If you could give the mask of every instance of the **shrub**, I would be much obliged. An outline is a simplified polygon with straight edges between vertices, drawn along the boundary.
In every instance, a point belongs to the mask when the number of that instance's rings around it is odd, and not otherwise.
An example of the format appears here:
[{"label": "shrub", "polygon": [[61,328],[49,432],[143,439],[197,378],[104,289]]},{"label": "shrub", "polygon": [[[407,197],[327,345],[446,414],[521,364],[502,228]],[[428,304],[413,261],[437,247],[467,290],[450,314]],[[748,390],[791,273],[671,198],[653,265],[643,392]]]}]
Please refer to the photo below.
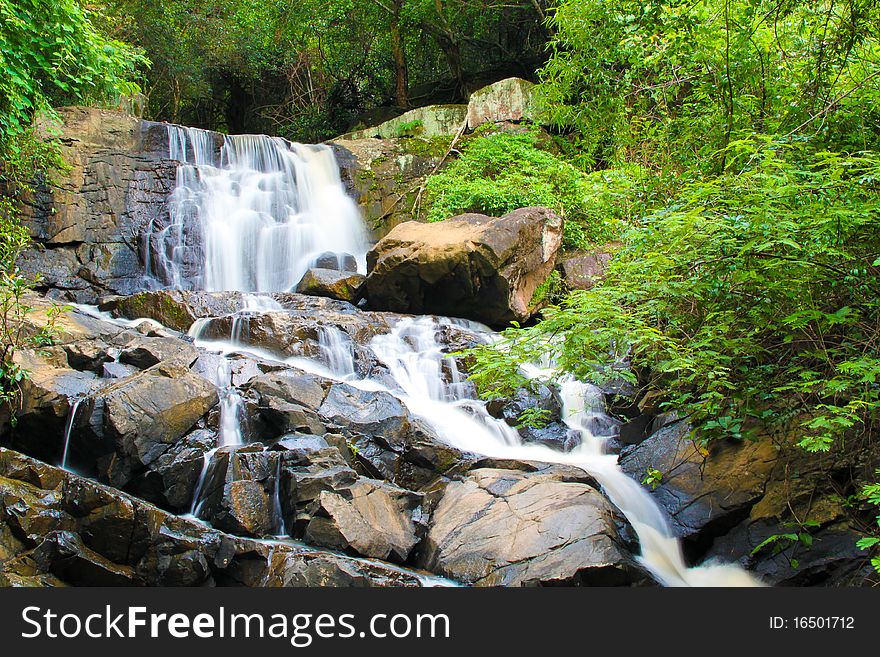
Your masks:
[{"label": "shrub", "polygon": [[518,208],[530,206],[546,206],[562,214],[565,219],[564,246],[569,249],[586,248],[616,239],[620,235],[624,221],[632,218],[648,200],[640,191],[644,186],[637,183],[642,171],[637,167],[585,173],[554,154],[540,148],[537,134],[497,134],[475,137],[464,149],[461,156],[427,182],[428,221],[438,221],[461,213],[476,212],[498,217]]}]

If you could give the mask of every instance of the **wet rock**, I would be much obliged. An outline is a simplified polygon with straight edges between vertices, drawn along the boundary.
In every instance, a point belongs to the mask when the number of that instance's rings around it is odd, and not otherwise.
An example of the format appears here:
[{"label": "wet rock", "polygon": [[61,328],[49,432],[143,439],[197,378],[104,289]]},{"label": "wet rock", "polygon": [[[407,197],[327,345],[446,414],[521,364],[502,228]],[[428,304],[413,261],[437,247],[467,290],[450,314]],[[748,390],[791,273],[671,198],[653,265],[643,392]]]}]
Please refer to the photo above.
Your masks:
[{"label": "wet rock", "polygon": [[[534,393],[520,388],[512,398],[495,400],[487,405],[487,410],[495,417],[503,420],[512,427],[516,427],[524,443],[544,444],[560,451],[568,451],[580,444],[580,438],[561,421],[561,407],[558,399],[548,387],[540,385]],[[544,418],[535,426],[524,423],[523,414],[530,409],[536,409],[544,412]]]},{"label": "wet rock", "polygon": [[309,409],[316,410],[321,406],[325,396],[325,391],[320,379],[314,376],[305,374],[297,374],[290,371],[286,372],[265,374],[254,378],[248,383],[248,389],[256,393],[261,400],[270,398],[274,398]]},{"label": "wet rock", "polygon": [[[114,585],[187,586],[210,585],[287,586],[420,586],[420,579],[410,572],[376,563],[365,563],[342,555],[313,548],[234,537],[199,523],[174,516],[132,496],[0,447],[0,527],[9,528],[8,535],[0,532],[3,547],[9,550],[9,559],[0,559],[0,581],[23,585]],[[28,520],[32,515],[57,519],[57,525],[47,524],[42,519]]]},{"label": "wet rock", "polygon": [[409,418],[406,428],[399,433],[368,435],[352,432],[347,440],[353,455],[353,461],[358,469],[372,477],[385,479],[407,489],[421,491],[430,487],[437,482],[464,472],[478,460],[478,455],[464,452],[448,445],[438,438],[431,428],[418,419]]},{"label": "wet rock", "polygon": [[100,372],[102,378],[114,379],[124,379],[137,374],[139,370],[135,366],[113,361],[102,364],[101,374]]},{"label": "wet rock", "polygon": [[537,307],[532,296],[552,270],[562,234],[562,220],[553,212],[544,208],[522,208],[500,218],[469,214],[430,224],[411,222],[399,225],[375,245],[368,255],[367,297],[372,308],[419,314],[430,313],[466,317],[494,326],[502,326],[513,320],[526,321]]},{"label": "wet rock", "polygon": [[717,441],[711,444],[708,451],[700,449],[690,434],[692,428],[684,422],[679,422],[662,429],[634,448],[623,452],[620,461],[621,468],[632,477],[640,481],[644,478],[648,468],[654,468],[662,474],[661,482],[652,492],[656,500],[669,514],[675,534],[696,545],[711,540],[711,536],[723,533],[749,515],[750,508],[763,496],[766,483],[776,461],[777,453],[771,441]]},{"label": "wet rock", "polygon": [[511,586],[561,584],[576,585],[617,585],[637,582],[644,577],[621,546],[611,506],[597,490],[587,484],[562,482],[551,475],[492,469],[472,470],[463,480],[449,483],[433,514],[424,550],[423,563],[429,570],[480,586]]},{"label": "wet rock", "polygon": [[328,269],[340,272],[346,272],[357,273],[357,263],[356,259],[353,255],[346,253],[328,252],[321,253],[314,261],[312,267],[319,269]]},{"label": "wet rock", "polygon": [[114,444],[114,455],[102,460],[101,468],[108,482],[118,487],[124,486],[139,469],[150,464],[194,427],[197,421],[218,403],[218,393],[213,384],[179,365],[158,365],[103,392],[104,409],[102,421],[103,435]]},{"label": "wet rock", "polygon": [[391,440],[408,428],[408,413],[400,401],[389,393],[381,391],[363,391],[347,384],[334,384],[329,390],[325,399],[318,411],[320,415],[335,424],[360,434],[383,436]]},{"label": "wet rock", "polygon": [[179,442],[172,446],[154,461],[148,465],[146,470],[137,476],[127,485],[126,490],[161,507],[177,513],[184,513],[190,510],[196,489],[205,464],[206,453],[216,446],[216,436],[211,430],[199,429],[186,436]]},{"label": "wet rock", "polygon": [[207,520],[218,529],[239,535],[260,537],[273,534],[282,521],[274,515],[273,504],[276,483],[275,475],[279,470],[279,453],[265,452],[259,444],[241,448],[224,448],[216,452],[208,468],[201,498],[196,515]]},{"label": "wet rock", "polygon": [[[262,375],[254,378],[249,384],[247,389],[249,397],[254,400],[254,410],[264,424],[257,431],[268,437],[299,431],[315,434],[324,434],[325,427],[316,411],[320,406],[324,396],[324,391],[317,378],[307,375],[299,375],[288,372]],[[255,419],[255,414],[250,415]]]},{"label": "wet rock", "polygon": [[115,316],[130,319],[148,318],[157,321],[164,326],[185,333],[198,318],[223,315],[238,311],[242,307],[240,294],[230,293],[197,293],[174,290],[140,291],[130,296],[107,298],[98,307],[103,311],[110,312]]},{"label": "wet rock", "polygon": [[360,555],[404,563],[419,539],[413,517],[420,505],[421,496],[380,481],[361,478],[347,488],[334,492],[323,491],[315,501],[311,513],[312,517],[305,529],[304,538],[310,543],[347,551],[352,551]]},{"label": "wet rock", "polygon": [[103,374],[105,364],[113,362],[113,358],[109,353],[112,347],[102,340],[88,340],[69,344],[63,347],[66,355],[68,364],[74,369],[81,371],[88,371]]},{"label": "wet rock", "polygon": [[7,427],[10,432],[10,445],[48,461],[61,463],[64,447],[65,429],[79,400],[78,419],[82,420],[89,415],[94,404],[94,396],[103,383],[91,372],[84,372],[62,367],[57,367],[40,357],[19,351],[16,355],[16,362],[29,371],[31,375],[21,383],[21,407],[16,411],[17,423],[14,429]]},{"label": "wet rock", "polygon": [[362,274],[319,268],[312,268],[307,271],[296,287],[297,293],[330,298],[355,303],[361,298],[365,278]]},{"label": "wet rock", "polygon": [[34,550],[31,556],[40,570],[50,572],[66,582],[74,585],[95,586],[133,586],[139,584],[131,567],[117,565],[85,546],[79,536],[75,533],[59,531],[48,534],[41,544]]}]

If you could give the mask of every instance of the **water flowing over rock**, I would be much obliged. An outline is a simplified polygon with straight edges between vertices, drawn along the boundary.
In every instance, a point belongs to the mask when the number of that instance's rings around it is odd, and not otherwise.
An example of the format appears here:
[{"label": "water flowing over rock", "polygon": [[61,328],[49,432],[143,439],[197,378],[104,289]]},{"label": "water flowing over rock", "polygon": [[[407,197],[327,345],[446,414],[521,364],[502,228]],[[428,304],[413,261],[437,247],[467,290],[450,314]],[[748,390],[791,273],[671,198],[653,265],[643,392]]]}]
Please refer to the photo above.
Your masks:
[{"label": "water flowing over rock", "polygon": [[294,288],[316,257],[331,249],[355,254],[363,268],[366,243],[362,223],[356,205],[345,192],[332,150],[327,145],[305,146],[262,135],[225,135],[218,157],[208,132],[169,125],[169,157],[180,162],[167,222],[153,222],[147,241],[146,262],[149,272],[164,284],[176,288],[226,291],[282,292]]},{"label": "water flowing over rock", "polygon": [[[699,561],[707,556],[745,563],[772,581],[786,581],[780,563],[762,556],[748,561],[749,537],[785,519],[779,461],[741,450],[744,487],[730,495],[722,472],[698,485],[694,457],[653,436],[625,457],[634,467],[627,476],[609,443],[625,442],[602,389],[556,372],[552,363],[522,365],[533,386],[489,405],[478,399],[458,350],[495,339],[488,328],[461,315],[496,326],[530,318],[561,243],[562,220],[546,208],[524,208],[499,219],[470,214],[431,225],[409,222],[396,227],[371,251],[366,304],[359,296],[366,255],[365,227],[344,187],[357,167],[360,187],[372,185],[363,163],[369,161],[381,197],[393,178],[396,201],[372,198],[381,213],[373,232],[378,237],[409,213],[416,200],[407,191],[438,165],[449,142],[428,142],[419,156],[399,150],[408,138],[348,140],[333,146],[302,146],[266,136],[230,136],[177,126],[108,118],[109,135],[101,135],[93,114],[73,112],[72,125],[87,137],[69,142],[84,153],[68,196],[55,199],[71,206],[52,219],[49,205],[33,205],[28,226],[48,248],[34,266],[48,266],[50,295],[92,303],[59,316],[54,343],[38,351],[19,350],[15,361],[30,370],[15,428],[5,421],[1,440],[30,457],[0,447],[0,582],[22,584],[332,586],[415,585],[429,581],[409,568],[419,566],[473,585],[631,585],[656,581],[670,585],[755,585],[757,581],[738,566]],[[681,482],[668,476],[669,500],[639,484],[641,467],[666,453],[687,459]],[[483,121],[516,121],[527,115],[496,93],[496,101],[475,93]],[[822,517],[825,547],[846,541],[846,524],[829,504]],[[824,567],[829,551],[809,562],[811,579],[855,573],[850,562]],[[52,312],[46,299],[36,296],[24,330],[35,334]],[[517,428],[522,412],[533,407],[548,412],[552,421],[543,429]],[[674,510],[676,485],[689,496]],[[91,187],[108,184],[106,204]],[[659,427],[655,409],[639,412]],[[301,289],[321,297],[290,292],[305,277]],[[401,312],[437,313],[416,318]],[[119,164],[121,181],[108,168]]]},{"label": "water flowing over rock", "polygon": [[535,309],[534,294],[553,269],[556,253],[562,241],[562,219],[546,208],[522,208],[500,218],[469,214],[430,224],[408,222],[397,227],[375,245],[368,255],[367,295],[372,308],[421,314],[428,313],[467,317],[499,327],[513,320],[526,321]]}]

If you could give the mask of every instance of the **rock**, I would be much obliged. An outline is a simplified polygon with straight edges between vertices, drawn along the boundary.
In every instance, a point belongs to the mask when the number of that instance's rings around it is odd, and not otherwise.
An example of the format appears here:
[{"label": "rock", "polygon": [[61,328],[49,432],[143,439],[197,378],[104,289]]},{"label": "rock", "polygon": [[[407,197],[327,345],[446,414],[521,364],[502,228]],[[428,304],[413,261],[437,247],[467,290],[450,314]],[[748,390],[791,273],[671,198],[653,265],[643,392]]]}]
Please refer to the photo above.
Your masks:
[{"label": "rock", "polygon": [[104,478],[114,486],[123,487],[139,469],[150,464],[194,427],[197,421],[218,403],[218,393],[213,384],[179,365],[166,365],[162,364],[124,381],[103,393],[104,405],[102,423],[104,436],[115,446],[113,454],[101,462]]},{"label": "rock", "polygon": [[468,115],[468,106],[462,105],[432,105],[413,109],[399,116],[371,128],[366,128],[349,133],[340,138],[346,140],[357,140],[371,138],[391,139],[399,137],[410,136],[429,138],[456,134],[460,130]]},{"label": "rock", "polygon": [[[142,286],[145,272],[139,256],[141,241],[150,222],[166,211],[166,201],[174,186],[176,164],[166,160],[167,147],[144,139],[148,124],[122,113],[92,108],[72,107],[59,109],[62,137],[60,141],[63,158],[69,168],[53,173],[53,185],[40,183],[35,194],[26,197],[22,220],[33,240],[33,246],[24,251],[18,263],[26,275],[42,275],[41,287],[54,289],[68,299],[90,303],[103,293],[129,294]],[[40,128],[46,132],[45,121]]]},{"label": "rock", "polygon": [[476,91],[471,95],[467,109],[467,119],[468,129],[472,130],[485,123],[517,122],[536,119],[534,84],[520,78],[507,78]]},{"label": "rock", "polygon": [[29,585],[93,585],[208,586],[212,585],[279,586],[421,586],[419,577],[400,568],[360,561],[338,554],[296,545],[262,543],[251,539],[234,537],[193,521],[176,517],[132,496],[0,447],[0,528],[10,529],[2,544],[9,550],[9,558],[0,559],[0,580]]},{"label": "rock", "polygon": [[50,532],[38,547],[32,552],[31,557],[39,569],[53,574],[69,584],[84,586],[134,586],[139,584],[131,567],[118,565],[85,546],[77,534],[64,531]]},{"label": "rock", "polygon": [[76,419],[77,426],[81,426],[94,406],[94,395],[100,388],[102,382],[92,373],[78,371],[64,367],[57,367],[43,358],[20,350],[15,357],[16,362],[31,373],[21,384],[21,406],[16,412],[17,424],[11,431],[10,445],[50,462],[62,462],[67,425],[72,416],[74,407],[78,406]]},{"label": "rock", "polygon": [[367,294],[371,308],[419,314],[430,313],[470,318],[495,326],[502,326],[513,320],[526,321],[535,309],[533,294],[551,272],[562,234],[562,220],[553,212],[544,208],[522,208],[500,218],[469,214],[430,224],[410,222],[399,225],[375,245],[368,255]]},{"label": "rock", "polygon": [[[580,444],[580,437],[561,421],[561,407],[558,399],[547,386],[539,385],[534,393],[520,388],[511,398],[494,400],[487,405],[487,410],[496,418],[505,420],[510,426],[517,427],[523,442],[544,444],[561,451],[568,451]],[[521,426],[521,416],[526,410],[535,408],[547,412],[547,421],[539,426]],[[601,432],[597,430],[597,435]]]},{"label": "rock", "polygon": [[423,564],[429,570],[478,586],[513,586],[557,584],[580,585],[612,585],[629,584],[642,580],[644,576],[628,557],[619,539],[611,506],[596,489],[586,484],[561,482],[552,475],[493,469],[472,470],[463,480],[449,483],[433,513],[424,549]]},{"label": "rock", "polygon": [[261,401],[274,398],[312,410],[317,410],[321,405],[325,397],[325,391],[320,379],[314,376],[306,374],[298,374],[288,371],[286,372],[265,374],[253,378],[248,385],[248,389],[256,393]]},{"label": "rock", "polygon": [[[267,374],[256,377],[248,384],[247,391],[249,398],[253,400],[254,410],[264,424],[256,431],[266,438],[298,431],[304,431],[311,434],[324,434],[325,427],[316,411],[320,406],[324,398],[324,391],[317,378],[309,375],[299,375],[287,373]],[[251,413],[251,420],[258,419]]]},{"label": "rock", "polygon": [[311,265],[315,268],[324,269],[329,269],[341,272],[349,272],[356,273],[358,268],[356,259],[352,254],[345,253],[327,252],[320,254]]},{"label": "rock", "polygon": [[[773,437],[779,451],[762,489],[762,496],[749,509],[747,518],[722,535],[716,535],[706,554],[708,558],[736,561],[753,571],[768,584],[789,586],[870,586],[877,581],[865,552],[856,548],[856,542],[863,537],[864,526],[840,492],[840,481],[852,481],[853,490],[859,490],[864,483],[876,481],[875,467],[880,460],[880,450],[875,445],[859,450],[834,448],[828,453],[809,453],[797,446],[802,434],[796,430],[790,434]],[[803,532],[810,536],[810,543],[782,540],[757,550],[768,537]]]},{"label": "rock", "polygon": [[710,542],[713,535],[722,534],[748,516],[750,509],[763,495],[767,479],[776,461],[777,455],[772,441],[714,441],[707,451],[702,451],[690,435],[691,427],[685,422],[678,422],[662,429],[634,448],[621,453],[620,465],[627,474],[641,482],[649,468],[654,468],[662,474],[661,482],[651,493],[670,516],[674,533],[690,542],[692,551]]},{"label": "rock", "polygon": [[165,509],[177,513],[189,513],[199,480],[205,466],[206,453],[215,447],[217,441],[214,432],[204,429],[197,429],[172,446],[147,466],[146,470],[137,476],[126,486],[126,490]]},{"label": "rock", "polygon": [[134,366],[139,369],[146,369],[163,362],[171,362],[179,364],[185,367],[189,367],[195,362],[199,355],[198,351],[192,344],[176,338],[146,337],[139,337],[126,346],[119,354],[119,362]]},{"label": "rock", "polygon": [[[452,136],[427,140],[422,138],[368,139],[351,139],[347,136],[330,143],[341,168],[341,175],[350,192],[357,200],[372,239],[377,240],[385,236],[392,228],[400,223],[414,219],[413,208],[417,206],[418,191],[423,185],[428,176],[440,166],[452,140]],[[421,208],[419,218],[423,219],[427,209]]]},{"label": "rock", "polygon": [[318,412],[323,417],[337,425],[350,429],[360,434],[379,435],[388,437],[397,436],[408,427],[408,413],[400,401],[389,393],[381,391],[371,392],[360,390],[346,384],[333,384]]},{"label": "rock", "polygon": [[564,258],[558,265],[564,279],[569,290],[589,290],[604,278],[612,257],[610,253],[597,252]]},{"label": "rock", "polygon": [[115,316],[131,319],[150,318],[171,329],[186,332],[198,318],[230,314],[242,309],[241,295],[225,293],[197,293],[172,290],[139,292],[126,297],[113,297],[102,302],[99,306],[102,311],[110,312]]},{"label": "rock", "polygon": [[277,484],[275,474],[280,471],[279,453],[265,452],[258,444],[239,448],[223,448],[216,452],[208,468],[201,497],[196,508],[196,515],[209,521],[215,528],[239,535],[259,537],[275,534],[282,523],[282,518],[275,517],[274,506]]},{"label": "rock", "polygon": [[360,479],[340,492],[322,492],[313,504],[312,517],[305,529],[304,539],[313,544],[354,552],[363,556],[403,563],[419,540],[413,516],[420,507],[421,496],[380,481],[368,479]]},{"label": "rock", "polygon": [[301,294],[325,297],[355,303],[360,299],[365,278],[362,274],[319,268],[312,268],[307,271],[296,287],[296,291]]}]

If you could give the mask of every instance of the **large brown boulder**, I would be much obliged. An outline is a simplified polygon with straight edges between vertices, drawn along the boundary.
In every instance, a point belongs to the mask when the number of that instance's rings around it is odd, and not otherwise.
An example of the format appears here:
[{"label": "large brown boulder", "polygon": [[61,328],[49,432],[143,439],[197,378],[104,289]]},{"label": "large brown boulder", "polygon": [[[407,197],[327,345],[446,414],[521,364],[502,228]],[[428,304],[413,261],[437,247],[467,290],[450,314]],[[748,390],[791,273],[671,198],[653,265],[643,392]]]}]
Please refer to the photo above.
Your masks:
[{"label": "large brown boulder", "polygon": [[368,256],[367,295],[372,308],[420,314],[429,313],[471,318],[495,326],[528,319],[537,307],[532,297],[551,272],[562,237],[562,219],[548,208],[531,207],[516,210],[498,219],[476,214],[467,214],[434,223],[407,222],[396,227],[373,247]]}]

